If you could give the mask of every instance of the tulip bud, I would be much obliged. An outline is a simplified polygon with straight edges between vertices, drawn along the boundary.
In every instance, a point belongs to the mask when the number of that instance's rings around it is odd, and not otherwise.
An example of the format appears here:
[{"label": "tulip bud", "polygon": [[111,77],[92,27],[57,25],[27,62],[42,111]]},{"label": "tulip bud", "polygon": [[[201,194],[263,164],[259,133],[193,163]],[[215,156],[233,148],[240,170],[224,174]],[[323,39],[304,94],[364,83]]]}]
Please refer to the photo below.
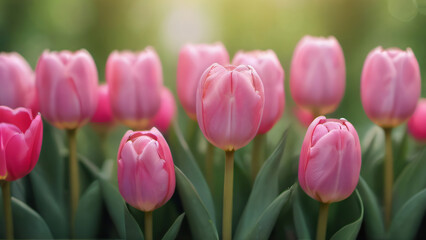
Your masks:
[{"label": "tulip bud", "polygon": [[108,85],[104,84],[98,86],[97,90],[98,94],[98,101],[96,110],[91,120],[91,122],[96,123],[101,123],[105,124],[112,123],[114,121],[110,105],[109,94]]},{"label": "tulip bud", "polygon": [[5,106],[0,106],[0,180],[13,181],[23,177],[30,173],[38,161],[42,143],[43,125],[40,115],[33,117],[31,110],[23,108],[11,109]]},{"label": "tulip bud", "polygon": [[264,134],[269,131],[280,118],[284,110],[285,103],[284,92],[284,71],[275,53],[271,49],[266,51],[238,52],[233,59],[233,65],[249,65],[253,67],[259,75],[264,87],[265,103],[261,123],[257,134]]},{"label": "tulip bud", "polygon": [[294,52],[291,65],[290,88],[292,96],[296,103],[301,107],[308,110],[316,115],[324,115],[333,112],[338,106],[344,94],[345,88],[345,62],[343,52],[338,42],[334,37],[324,38],[318,38],[309,36],[305,36],[298,44]]},{"label": "tulip bud", "polygon": [[407,126],[408,124],[408,130],[409,132],[416,140],[426,142],[426,99],[422,98],[423,99],[420,99],[417,105],[416,109],[414,113],[409,120]]},{"label": "tulip bud", "polygon": [[305,136],[302,147],[299,163],[298,179],[301,187],[309,196],[323,203],[328,203],[337,202],[345,199],[350,196],[355,189],[359,179],[361,164],[361,149],[358,135],[351,123],[344,119],[330,119],[320,116],[315,119],[310,125]]},{"label": "tulip bud", "polygon": [[418,62],[410,48],[405,51],[398,49],[390,49],[384,50],[380,46],[369,53],[364,64],[361,80],[361,98],[364,109],[367,115],[373,122],[382,127],[389,128],[394,127],[399,125],[409,118],[415,110],[417,102],[420,96],[421,85],[420,72]]},{"label": "tulip bud", "polygon": [[74,53],[68,51],[54,52],[45,51],[41,56],[38,61],[36,69],[36,88],[41,112],[47,120],[58,128],[71,129],[75,129],[87,123],[95,112],[97,101],[97,88],[98,78],[96,66],[90,54],[84,50],[80,50]]},{"label": "tulip bud", "polygon": [[152,211],[162,206],[170,199],[174,192],[175,188],[175,176],[173,159],[168,145],[165,139],[155,127],[148,131],[127,131],[121,141],[118,152],[118,180],[119,190],[124,199],[132,206],[142,211]]},{"label": "tulip bud", "polygon": [[159,109],[161,101],[161,93],[163,86],[162,66],[159,57],[153,48],[147,47],[144,51],[137,53],[127,51],[121,52],[114,51],[108,58],[106,66],[106,78],[109,88],[111,107],[115,118],[127,126],[133,129],[144,129],[148,127],[151,118],[153,118]]},{"label": "tulip bud", "polygon": [[264,105],[264,91],[262,81],[252,66],[239,65],[241,66],[228,66],[224,67],[218,64],[213,64],[204,73],[200,80],[197,92],[197,118],[200,128],[205,136],[213,145],[226,151],[236,150],[248,144],[256,135],[261,121]]},{"label": "tulip bud", "polygon": [[164,86],[162,93],[162,97],[160,109],[155,116],[152,121],[152,125],[159,129],[161,133],[166,133],[171,125],[172,121],[176,114],[177,109],[175,100],[173,95],[169,89],[165,87]]},{"label": "tulip bud", "polygon": [[229,65],[229,56],[225,48],[222,43],[216,43],[214,44],[197,44],[199,45],[189,44],[185,45],[181,50],[179,55],[177,71],[177,91],[179,99],[184,109],[190,118],[196,120],[196,94],[198,85],[201,77],[205,70],[214,63],[225,65]]},{"label": "tulip bud", "polygon": [[24,107],[30,107],[32,103],[33,99],[35,95],[35,89],[34,76],[33,72],[31,68],[27,62],[22,56],[17,53],[0,53],[0,105],[4,105],[11,108]]}]

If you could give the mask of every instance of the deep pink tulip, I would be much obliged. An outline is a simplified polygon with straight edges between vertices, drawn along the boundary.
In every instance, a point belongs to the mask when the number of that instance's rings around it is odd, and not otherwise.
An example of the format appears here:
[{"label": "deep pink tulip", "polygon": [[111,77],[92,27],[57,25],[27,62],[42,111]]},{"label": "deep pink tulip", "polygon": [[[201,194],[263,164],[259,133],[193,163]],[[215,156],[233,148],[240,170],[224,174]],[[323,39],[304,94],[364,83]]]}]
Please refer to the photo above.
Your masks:
[{"label": "deep pink tulip", "polygon": [[419,141],[426,142],[426,98],[421,98],[423,99],[420,99],[417,105],[416,109],[414,113],[411,117],[408,122],[408,128],[409,132],[415,139]]},{"label": "deep pink tulip", "polygon": [[41,113],[47,120],[58,128],[73,129],[80,127],[88,122],[93,115],[97,105],[97,94],[98,78],[97,69],[93,59],[89,53],[85,50],[80,50],[74,53],[67,51],[54,52],[44,51],[38,61],[36,69],[36,84],[37,92]]},{"label": "deep pink tulip", "polygon": [[27,62],[22,56],[17,53],[0,53],[0,105],[4,105],[11,108],[24,107],[30,107],[32,103],[33,99],[35,95],[35,84],[33,71]]},{"label": "deep pink tulip", "polygon": [[163,86],[163,79],[161,62],[157,54],[153,48],[147,47],[144,51],[136,53],[126,51],[120,52],[114,51],[109,57],[106,66],[106,78],[109,88],[111,107],[115,118],[127,126],[133,129],[146,129],[149,125],[150,119],[154,117],[160,107],[161,101],[161,93]]},{"label": "deep pink tulip", "polygon": [[112,111],[110,105],[109,94],[108,85],[104,84],[98,86],[98,101],[96,110],[91,120],[91,122],[96,123],[100,123],[105,124],[112,123],[114,120],[112,113]]},{"label": "deep pink tulip", "polygon": [[261,123],[257,134],[264,134],[268,132],[281,117],[284,110],[285,103],[284,88],[284,71],[275,53],[271,49],[266,51],[239,52],[234,56],[232,64],[235,65],[249,65],[253,67],[261,78],[264,88],[265,103]]},{"label": "deep pink tulip", "polygon": [[196,93],[199,81],[205,70],[214,63],[218,63],[222,65],[229,65],[229,55],[222,43],[216,43],[214,44],[186,44],[181,50],[179,56],[177,70],[177,89],[178,97],[184,109],[189,117],[195,120],[196,118]]},{"label": "deep pink tulip", "polygon": [[305,36],[297,45],[292,58],[290,77],[290,88],[292,96],[296,103],[301,107],[310,111],[316,115],[324,115],[333,112],[338,106],[344,94],[345,88],[345,62],[342,49],[338,42],[334,37],[324,38]]},{"label": "deep pink tulip", "polygon": [[127,131],[121,141],[118,152],[118,180],[119,190],[125,201],[134,207],[142,211],[152,211],[162,206],[170,199],[174,192],[175,188],[175,176],[173,159],[168,144],[160,132],[155,127],[148,131]]},{"label": "deep pink tulip", "polygon": [[204,135],[213,145],[226,151],[236,150],[248,144],[256,135],[261,121],[264,105],[264,91],[262,82],[254,69],[250,66],[242,65],[238,66],[222,66],[218,64],[214,64],[206,70],[201,78],[197,93],[197,117],[198,123]]},{"label": "deep pink tulip", "polygon": [[370,52],[365,61],[361,79],[361,98],[364,109],[367,115],[373,122],[382,127],[388,128],[397,126],[405,121],[414,113],[420,94],[421,86],[421,82],[419,66],[416,58],[410,48],[405,51],[396,48],[384,50],[380,46]]},{"label": "deep pink tulip", "polygon": [[162,97],[160,109],[155,116],[152,121],[152,124],[163,133],[167,132],[176,114],[177,109],[176,104],[174,97],[172,93],[168,88],[164,87],[162,93]]},{"label": "deep pink tulip", "polygon": [[11,109],[5,106],[0,106],[0,180],[13,181],[23,177],[30,173],[38,161],[42,143],[43,125],[40,115],[33,116],[30,109],[23,108]]},{"label": "deep pink tulip", "polygon": [[298,179],[301,187],[309,196],[321,202],[326,203],[338,202],[345,199],[350,196],[356,187],[359,179],[361,164],[361,149],[358,135],[351,123],[344,119],[330,119],[320,116],[315,119],[311,124],[308,129],[303,142],[299,163]]},{"label": "deep pink tulip", "polygon": [[293,108],[293,112],[297,119],[301,125],[307,128],[311,124],[315,117],[314,117],[312,113],[297,106]]}]

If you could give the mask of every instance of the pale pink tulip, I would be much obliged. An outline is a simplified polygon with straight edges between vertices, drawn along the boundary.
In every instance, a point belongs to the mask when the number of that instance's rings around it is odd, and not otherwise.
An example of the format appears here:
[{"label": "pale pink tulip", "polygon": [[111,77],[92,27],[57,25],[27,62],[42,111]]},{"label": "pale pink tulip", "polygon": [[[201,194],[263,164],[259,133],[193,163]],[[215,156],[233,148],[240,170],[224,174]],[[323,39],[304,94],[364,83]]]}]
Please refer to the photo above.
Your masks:
[{"label": "pale pink tulip", "polygon": [[31,172],[38,160],[42,144],[43,124],[40,115],[33,116],[30,109],[23,108],[11,109],[5,106],[0,106],[0,180],[13,181],[22,178]]},{"label": "pale pink tulip", "polygon": [[106,66],[106,79],[109,87],[110,101],[112,110],[115,118],[127,126],[133,129],[145,129],[149,126],[151,117],[152,119],[160,108],[161,100],[161,93],[163,86],[163,79],[161,62],[157,54],[153,48],[149,47],[143,51],[136,53],[127,51],[121,52],[114,51],[109,57]]},{"label": "pale pink tulip", "polygon": [[118,152],[118,182],[119,190],[123,198],[132,206],[142,211],[150,212],[164,205],[173,195],[175,188],[175,176],[173,159],[168,145],[165,139],[155,127],[148,131],[134,131],[129,130],[124,136],[121,141]]},{"label": "pale pink tulip", "polygon": [[294,52],[291,65],[290,80],[290,88],[292,96],[296,103],[301,107],[310,111],[316,115],[324,115],[333,112],[338,106],[344,94],[345,88],[345,62],[342,49],[338,42],[334,37],[324,38],[306,36],[298,43]]},{"label": "pale pink tulip", "polygon": [[264,134],[268,132],[281,117],[284,110],[285,103],[284,88],[284,71],[275,53],[271,49],[266,51],[239,52],[234,56],[232,64],[235,65],[249,65],[253,67],[261,78],[264,88],[265,103],[261,123],[257,134]]},{"label": "pale pink tulip", "polygon": [[262,82],[254,69],[250,66],[241,65],[239,66],[222,66],[218,64],[214,64],[206,70],[201,78],[197,93],[197,118],[199,126],[207,140],[217,147],[227,151],[236,150],[248,144],[256,135],[261,121],[264,105],[264,91]]},{"label": "pale pink tulip", "polygon": [[199,81],[205,70],[214,63],[225,65],[229,65],[229,55],[222,43],[217,43],[213,44],[186,44],[181,50],[179,56],[177,70],[177,89],[178,97],[184,109],[190,118],[196,120],[196,93]]},{"label": "pale pink tulip", "polygon": [[311,124],[308,129],[303,142],[299,163],[298,179],[301,187],[309,196],[321,202],[326,203],[338,202],[345,199],[350,196],[355,189],[359,179],[361,164],[361,149],[358,135],[351,123],[344,119],[330,119],[320,116],[315,119]]},{"label": "pale pink tulip", "polygon": [[11,108],[24,107],[30,107],[32,103],[35,96],[35,84],[33,71],[27,62],[22,56],[17,53],[13,52],[14,53],[0,53],[0,105],[4,105]]},{"label": "pale pink tulip", "polygon": [[370,52],[365,61],[361,79],[361,98],[364,109],[367,115],[373,122],[382,127],[388,128],[397,126],[404,122],[414,113],[420,94],[421,86],[421,82],[419,66],[416,58],[410,48],[405,51],[396,48],[384,50],[380,46]]},{"label": "pale pink tulip", "polygon": [[109,94],[108,85],[104,84],[98,86],[98,101],[96,110],[91,120],[91,122],[96,123],[101,123],[105,124],[112,123],[114,120],[112,113],[112,111],[110,105]]},{"label": "pale pink tulip", "polygon": [[423,99],[420,99],[417,105],[416,109],[414,113],[411,117],[408,122],[408,128],[409,132],[415,139],[419,141],[426,142],[426,98],[421,98]]},{"label": "pale pink tulip", "polygon": [[172,93],[168,88],[164,87],[162,93],[162,97],[160,109],[155,116],[152,121],[152,124],[163,133],[167,132],[176,114],[177,109],[176,104],[174,97]]},{"label": "pale pink tulip", "polygon": [[97,69],[92,57],[86,50],[80,50],[74,53],[68,51],[54,52],[45,51],[41,56],[38,61],[36,69],[36,85],[39,104],[42,115],[51,123],[59,128],[70,129],[74,129],[80,127],[88,122],[93,115],[95,111],[97,103],[97,94],[98,78]]}]

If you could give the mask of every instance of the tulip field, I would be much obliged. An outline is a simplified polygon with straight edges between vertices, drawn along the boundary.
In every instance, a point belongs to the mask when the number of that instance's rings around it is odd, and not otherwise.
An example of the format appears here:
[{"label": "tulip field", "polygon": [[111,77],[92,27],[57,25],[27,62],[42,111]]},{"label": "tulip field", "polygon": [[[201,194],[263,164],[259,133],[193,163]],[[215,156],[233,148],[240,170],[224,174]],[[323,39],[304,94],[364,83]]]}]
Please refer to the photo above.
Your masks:
[{"label": "tulip field", "polygon": [[203,239],[318,239],[426,239],[426,99],[423,91],[426,66],[426,3],[420,0],[349,1],[326,0],[322,2],[257,0],[252,2],[220,0],[216,2],[187,0],[177,3],[130,1],[45,1],[3,1],[0,6],[0,239]]}]

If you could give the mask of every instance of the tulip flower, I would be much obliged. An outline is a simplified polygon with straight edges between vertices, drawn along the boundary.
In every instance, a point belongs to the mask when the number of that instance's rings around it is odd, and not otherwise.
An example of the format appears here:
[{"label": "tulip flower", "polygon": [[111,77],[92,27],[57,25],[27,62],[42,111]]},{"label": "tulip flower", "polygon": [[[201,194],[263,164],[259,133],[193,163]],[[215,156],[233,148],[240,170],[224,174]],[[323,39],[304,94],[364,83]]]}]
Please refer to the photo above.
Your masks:
[{"label": "tulip flower", "polygon": [[177,109],[176,104],[174,97],[172,93],[168,88],[164,87],[162,93],[162,98],[161,102],[160,109],[152,120],[152,125],[159,129],[163,134],[167,132],[172,122],[172,121],[176,114]]},{"label": "tulip flower", "polygon": [[106,84],[101,84],[103,85],[99,85],[97,90],[98,94],[98,100],[97,107],[93,116],[91,120],[91,122],[96,123],[108,124],[113,122],[114,120],[112,113],[112,111],[110,105],[109,94],[108,85]]},{"label": "tulip flower", "polygon": [[197,44],[199,45],[189,44],[185,45],[181,50],[179,56],[177,70],[177,91],[179,99],[187,115],[194,120],[196,119],[196,95],[198,84],[202,75],[206,69],[214,63],[225,65],[229,65],[229,56],[225,48],[222,43],[216,43],[214,44]]},{"label": "tulip flower", "polygon": [[264,107],[264,88],[259,76],[251,66],[239,65],[241,66],[222,66],[218,64],[214,64],[206,70],[201,78],[197,93],[197,118],[200,128],[205,136],[213,145],[226,151],[234,151],[248,144],[254,137],[257,134]]},{"label": "tulip flower", "polygon": [[0,105],[7,106],[11,108],[24,107],[30,107],[32,103],[33,99],[35,95],[35,87],[34,76],[33,72],[31,68],[27,62],[22,56],[17,53],[0,53]]},{"label": "tulip flower", "polygon": [[79,196],[79,179],[76,144],[76,137],[77,129],[87,123],[93,115],[96,109],[98,98],[97,94],[98,80],[97,68],[90,54],[83,49],[73,53],[68,51],[54,52],[44,51],[38,61],[36,69],[36,85],[38,101],[41,112],[46,119],[56,127],[66,129],[68,134],[69,154],[70,202],[71,218],[70,222],[71,226],[71,235],[74,235],[74,219],[77,208]]},{"label": "tulip flower", "polygon": [[299,163],[298,177],[300,185],[307,195],[322,203],[321,204],[317,232],[317,239],[325,239],[328,209],[330,203],[343,200],[350,196],[355,189],[357,185],[359,178],[361,166],[361,149],[358,135],[351,123],[344,119],[330,119],[320,116],[315,119],[310,125],[305,136],[302,146]]},{"label": "tulip flower", "polygon": [[33,116],[30,109],[18,108],[13,110],[5,106],[0,106],[0,184],[2,188],[2,193],[4,209],[6,236],[9,240],[13,238],[13,227],[10,192],[10,181],[14,181],[23,177],[30,173],[35,166],[38,160],[42,144],[43,124],[40,115]]},{"label": "tulip flower", "polygon": [[84,50],[80,50],[74,53],[68,51],[54,52],[45,51],[41,56],[38,61],[36,69],[36,87],[41,113],[47,120],[58,128],[67,129],[75,129],[80,127],[88,122],[94,113],[97,105],[97,88],[98,78],[96,66],[90,54]]},{"label": "tulip flower", "polygon": [[233,181],[234,151],[248,144],[257,134],[262,116],[264,104],[264,91],[262,81],[252,66],[239,65],[241,66],[227,66],[225,67],[215,63],[208,68],[202,75],[197,91],[197,118],[199,126],[207,140],[215,146],[224,150],[226,157],[225,163],[223,205],[223,240],[229,240],[232,236],[232,213]]},{"label": "tulip flower", "polygon": [[334,37],[324,38],[306,36],[298,43],[294,52],[291,65],[290,80],[290,88],[292,96],[296,103],[301,107],[311,112],[315,117],[333,112],[338,106],[344,94],[345,88],[345,62],[343,52],[338,42]]},{"label": "tulip flower", "polygon": [[417,105],[416,109],[414,113],[409,120],[407,126],[408,124],[408,130],[411,135],[417,140],[419,141],[426,142],[426,99],[422,98],[423,99],[420,99]]},{"label": "tulip flower", "polygon": [[122,196],[129,204],[138,209],[145,212],[145,239],[152,239],[152,211],[164,205],[173,195],[175,188],[175,176],[173,159],[168,144],[160,132],[155,127],[148,131],[127,131],[121,141],[118,152],[118,182],[119,190]]},{"label": "tulip flower", "polygon": [[364,109],[367,115],[373,122],[382,127],[387,128],[395,127],[407,120],[414,113],[418,100],[420,96],[421,84],[420,72],[418,63],[411,49],[404,51],[395,48],[384,50],[380,46],[369,53],[364,64],[361,80],[361,98]]},{"label": "tulip flower", "polygon": [[109,88],[111,108],[116,119],[117,119],[127,126],[133,129],[146,129],[150,123],[150,119],[153,118],[160,108],[161,100],[161,93],[163,86],[162,66],[159,57],[153,48],[149,47],[143,51],[136,53],[127,51],[121,52],[114,51],[108,58],[106,66],[106,78]]}]

